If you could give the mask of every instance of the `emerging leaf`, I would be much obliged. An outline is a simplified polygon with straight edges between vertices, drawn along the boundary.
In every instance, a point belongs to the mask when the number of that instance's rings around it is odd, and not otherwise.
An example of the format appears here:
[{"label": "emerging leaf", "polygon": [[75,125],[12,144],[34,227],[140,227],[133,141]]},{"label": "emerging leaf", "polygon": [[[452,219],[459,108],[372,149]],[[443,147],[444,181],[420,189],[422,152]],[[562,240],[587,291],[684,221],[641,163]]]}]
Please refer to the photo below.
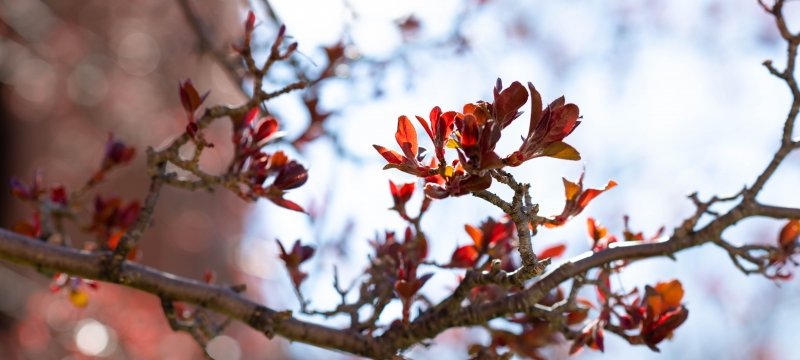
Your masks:
[{"label": "emerging leaf", "polygon": [[566,244],[559,244],[547,248],[538,254],[536,258],[542,259],[559,257],[565,252],[566,248]]}]

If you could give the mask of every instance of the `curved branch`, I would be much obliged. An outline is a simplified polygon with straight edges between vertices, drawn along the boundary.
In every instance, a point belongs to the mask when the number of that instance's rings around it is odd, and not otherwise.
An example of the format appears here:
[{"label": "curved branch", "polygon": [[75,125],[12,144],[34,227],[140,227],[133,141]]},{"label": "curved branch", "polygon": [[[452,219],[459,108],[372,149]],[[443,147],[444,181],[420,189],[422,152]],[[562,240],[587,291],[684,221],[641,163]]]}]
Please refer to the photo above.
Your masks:
[{"label": "curved branch", "polygon": [[701,229],[694,231],[678,231],[668,239],[657,242],[628,241],[613,244],[607,249],[596,253],[588,252],[565,263],[543,277],[527,289],[519,293],[489,303],[465,307],[439,307],[423,314],[407,328],[388,333],[378,339],[382,343],[389,344],[398,349],[404,349],[415,344],[422,339],[432,338],[445,330],[456,327],[479,325],[492,319],[515,313],[528,313],[537,311],[537,304],[554,289],[564,282],[590,270],[617,261],[665,256],[670,257],[677,252],[704,244],[718,239],[724,230],[748,217],[759,216],[783,219],[800,217],[800,209],[761,205],[753,202],[742,202],[727,213],[719,217]]},{"label": "curved branch", "polygon": [[[175,300],[199,305],[241,321],[270,337],[278,335],[292,341],[297,341],[320,347],[339,350],[363,356],[374,357],[378,353],[375,339],[347,330],[339,330],[295,319],[290,312],[279,312],[246,298],[229,287],[208,284],[167,273],[136,263],[124,262],[122,266],[116,283]],[[0,228],[0,257],[13,262],[34,267],[39,271],[48,270],[63,272],[90,279],[108,279],[103,265],[112,254],[108,252],[88,252],[51,244],[11,232]]]}]

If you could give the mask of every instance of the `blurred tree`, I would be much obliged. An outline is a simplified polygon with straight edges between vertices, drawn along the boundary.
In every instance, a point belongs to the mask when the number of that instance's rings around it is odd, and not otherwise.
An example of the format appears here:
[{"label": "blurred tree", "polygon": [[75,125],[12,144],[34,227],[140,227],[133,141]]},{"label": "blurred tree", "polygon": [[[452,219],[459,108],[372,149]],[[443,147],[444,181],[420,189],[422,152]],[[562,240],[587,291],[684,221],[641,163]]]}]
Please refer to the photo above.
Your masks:
[{"label": "blurred tree", "polygon": [[[336,174],[315,183],[307,168],[337,161],[332,171],[347,172],[350,166],[374,166],[350,139],[355,136],[383,145],[382,136],[365,129],[365,120],[348,120],[348,106],[391,96],[398,77],[409,87],[445,87],[444,101],[461,101],[472,90],[424,79],[442,58],[496,54],[509,68],[525,57],[504,56],[492,45],[501,38],[520,44],[534,42],[547,53],[553,73],[564,74],[591,49],[611,57],[637,41],[628,28],[637,21],[627,6],[611,6],[609,12],[618,15],[612,44],[597,45],[553,31],[551,25],[534,26],[511,2],[486,10],[487,1],[467,1],[434,13],[447,25],[436,31],[437,19],[411,13],[390,20],[390,30],[370,21],[382,13],[347,2],[338,10],[351,19],[342,29],[323,34],[318,49],[298,46],[291,15],[268,1],[252,3],[264,16],[243,13],[234,3],[169,3],[43,2],[3,2],[3,110],[9,110],[2,134],[10,137],[6,170],[25,175],[11,182],[11,192],[29,207],[3,201],[3,224],[28,237],[0,231],[0,257],[22,264],[0,269],[0,286],[10,294],[0,305],[5,317],[0,350],[14,358],[61,358],[69,354],[119,358],[275,358],[281,343],[266,340],[275,336],[374,358],[392,357],[453,327],[484,327],[484,337],[455,336],[474,358],[537,357],[588,348],[604,350],[604,331],[655,350],[687,318],[682,282],[648,278],[649,285],[630,292],[613,278],[641,258],[664,256],[709,242],[723,249],[741,270],[777,281],[787,279],[797,251],[798,220],[785,221],[777,239],[738,247],[720,235],[740,220],[756,216],[795,220],[800,214],[793,206],[764,205],[755,198],[798,142],[792,138],[799,100],[793,63],[800,38],[786,28],[782,1],[761,6],[776,19],[780,36],[765,37],[766,41],[789,44],[786,71],[766,66],[789,86],[794,98],[778,151],[757,180],[730,198],[691,196],[696,212],[669,233],[646,236],[627,227],[618,237],[589,217],[591,253],[564,265],[549,265],[566,251],[564,244],[547,245],[531,240],[577,216],[599,194],[615,186],[613,181],[598,190],[564,178],[566,204],[557,216],[540,216],[527,182],[515,167],[538,157],[578,160],[582,154],[562,140],[580,124],[578,107],[560,98],[551,103],[530,85],[497,83],[492,98],[458,107],[453,104],[417,119],[399,118],[395,136],[399,149],[374,145],[388,165],[421,180],[425,199],[410,202],[416,183],[391,183],[392,208],[406,230],[374,236],[367,270],[347,288],[336,274],[334,289],[340,303],[317,301],[319,293],[305,294],[301,286],[309,277],[304,263],[325,253],[354,259],[352,221],[330,236],[332,224],[345,221],[337,209],[356,195],[336,187]],[[278,291],[256,291],[276,268],[247,247],[241,219],[245,209],[236,197],[249,201],[263,198],[283,208],[307,212],[311,239],[277,244],[300,306],[296,315],[278,310],[287,299]],[[470,194],[487,201],[506,216],[464,225],[471,244],[458,247],[445,260],[428,254],[432,236],[421,218],[434,200]],[[459,282],[442,295],[425,285],[434,273],[458,273]],[[295,218],[281,208],[256,221],[291,230]],[[660,27],[657,3],[643,5],[647,26]],[[51,295],[30,267],[53,277],[50,288],[66,295]],[[502,17],[500,28],[478,26],[488,13]],[[497,143],[501,135],[524,138],[518,148]],[[294,195],[308,180],[318,188],[313,196]],[[328,25],[308,15],[307,26],[315,32]],[[530,98],[530,112],[510,126]],[[623,72],[628,58],[616,58]],[[317,326],[320,315],[333,321]],[[711,20],[720,9],[708,6]],[[231,190],[204,194],[205,189]],[[134,291],[110,283],[146,290]]]}]

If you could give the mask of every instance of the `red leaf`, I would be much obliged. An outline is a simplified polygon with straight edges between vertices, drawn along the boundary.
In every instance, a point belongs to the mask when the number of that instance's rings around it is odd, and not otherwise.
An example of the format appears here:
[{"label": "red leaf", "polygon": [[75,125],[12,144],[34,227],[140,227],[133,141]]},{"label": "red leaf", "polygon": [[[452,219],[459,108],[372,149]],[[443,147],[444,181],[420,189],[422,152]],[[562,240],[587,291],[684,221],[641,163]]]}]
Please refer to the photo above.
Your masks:
[{"label": "red leaf", "polygon": [[540,259],[551,258],[559,257],[565,252],[566,246],[565,244],[558,244],[545,249],[536,256]]},{"label": "red leaf", "polygon": [[278,128],[278,124],[277,120],[273,117],[267,117],[262,123],[259,127],[253,139],[256,144],[261,144],[264,139],[269,140],[272,135],[274,135]]},{"label": "red leaf", "polygon": [[477,120],[472,114],[468,114],[464,116],[464,127],[462,130],[460,142],[462,147],[467,148],[472,147],[478,144],[479,138],[479,129]]},{"label": "red leaf", "polygon": [[306,169],[296,161],[292,160],[285,164],[279,171],[273,183],[273,185],[282,190],[287,190],[296,188],[304,184],[308,179],[308,173]]},{"label": "red leaf", "polygon": [[182,106],[186,112],[190,115],[194,113],[205,100],[209,93],[208,91],[201,97],[193,85],[190,79],[188,79],[179,85],[179,92]]},{"label": "red leaf", "polygon": [[[432,133],[431,128],[427,121],[423,118],[419,116],[416,116],[416,118],[421,125],[425,131],[429,136],[430,140],[435,142],[434,134]],[[432,113],[433,115],[433,110]]]},{"label": "red leaf", "polygon": [[295,241],[292,247],[291,252],[287,253],[286,250],[280,241],[281,240],[276,240],[279,246],[280,251],[279,258],[284,261],[287,267],[292,268],[298,268],[300,264],[301,264],[311,258],[315,250],[312,246],[306,245],[301,244],[300,240]]},{"label": "red leaf", "polygon": [[395,151],[386,148],[379,145],[372,145],[380,154],[382,156],[391,164],[399,165],[403,163],[405,159],[404,157]]},{"label": "red leaf", "polygon": [[667,337],[688,318],[688,311],[683,305],[664,314],[652,325],[642,329],[641,337],[647,345],[651,347],[654,351],[658,351],[658,349],[655,345],[659,343]]},{"label": "red leaf", "polygon": [[592,347],[603,352],[604,352],[604,330],[599,321],[595,328],[594,337],[593,336],[594,343]]},{"label": "red leaf", "polygon": [[395,205],[403,206],[410,198],[413,194],[415,187],[415,183],[413,182],[404,183],[399,189],[390,179],[390,189]]},{"label": "red leaf", "polygon": [[616,186],[617,183],[611,179],[603,189],[589,189],[583,192],[580,197],[578,201],[578,205],[581,209],[586,207],[590,201],[600,194]]},{"label": "red leaf", "polygon": [[587,225],[590,238],[596,243],[597,241],[606,236],[608,231],[606,227],[602,226],[594,218],[590,217],[587,220]]},{"label": "red leaf", "polygon": [[528,85],[531,97],[531,117],[528,134],[531,134],[537,128],[538,124],[541,119],[542,115],[542,99],[540,94],[535,88],[532,83],[529,82]]},{"label": "red leaf", "polygon": [[417,134],[410,120],[405,115],[398,118],[397,130],[395,136],[397,142],[408,159],[415,159],[418,152],[418,143]]},{"label": "red leaf", "polygon": [[568,313],[566,321],[567,325],[575,325],[581,323],[588,317],[589,309],[587,308],[581,308]]},{"label": "red leaf", "polygon": [[254,120],[256,119],[259,114],[259,108],[256,106],[251,109],[242,117],[242,121],[241,122],[244,127],[248,127],[252,125]]},{"label": "red leaf", "polygon": [[252,10],[251,9],[248,13],[247,18],[245,24],[245,30],[248,34],[252,32],[254,28],[256,18]]},{"label": "red leaf", "polygon": [[277,205],[287,209],[303,213],[305,212],[303,208],[298,204],[289,200],[280,197],[276,198],[270,198],[271,201]]},{"label": "red leaf", "polygon": [[518,82],[513,82],[507,89],[500,91],[501,84],[499,80],[494,91],[494,105],[495,118],[500,124],[503,129],[510,124],[518,115],[518,109],[526,103],[528,96],[528,94],[524,87]]},{"label": "red leaf", "polygon": [[474,266],[476,261],[478,260],[479,254],[476,248],[472,245],[466,245],[456,249],[452,255],[451,259],[450,266],[454,267],[463,268],[470,268]]}]

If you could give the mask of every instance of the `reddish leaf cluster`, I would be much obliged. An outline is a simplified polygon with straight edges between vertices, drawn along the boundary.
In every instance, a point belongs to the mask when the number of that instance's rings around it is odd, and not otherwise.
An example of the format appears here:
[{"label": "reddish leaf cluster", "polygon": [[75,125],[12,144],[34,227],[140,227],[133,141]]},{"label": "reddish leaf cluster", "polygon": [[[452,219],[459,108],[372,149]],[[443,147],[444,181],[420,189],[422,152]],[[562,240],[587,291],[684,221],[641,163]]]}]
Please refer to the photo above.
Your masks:
[{"label": "reddish leaf cluster", "polygon": [[[307,181],[308,173],[306,169],[300,164],[294,160],[290,160],[283,151],[277,151],[272,154],[268,154],[260,151],[253,154],[247,164],[244,172],[252,197],[265,197],[277,205],[292,210],[300,212],[304,211],[302,207],[296,203],[284,198],[286,191],[301,186]],[[273,183],[265,187],[263,184],[269,177],[274,175]]]},{"label": "reddish leaf cluster", "polygon": [[454,160],[451,166],[446,166],[444,176],[437,174],[426,177],[425,194],[429,197],[435,199],[443,199],[452,196],[459,196],[486,189],[491,185],[492,179],[489,174],[480,174],[468,173],[458,160]]},{"label": "reddish leaf cluster", "polygon": [[42,209],[43,205],[47,208],[46,213],[50,216],[55,218],[60,217],[68,212],[69,202],[69,196],[64,186],[60,185],[55,185],[49,188],[44,187],[42,183],[42,175],[41,171],[36,171],[30,185],[27,185],[17,178],[13,176],[10,181],[11,194],[18,199],[34,206],[34,211],[30,220],[20,220],[14,223],[12,228],[15,232],[35,238],[39,238],[43,236],[42,221]]},{"label": "reddish leaf cluster", "polygon": [[[498,354],[498,347],[505,347],[519,356],[534,359],[545,359],[540,350],[552,345],[559,344],[563,342],[558,329],[552,326],[551,320],[532,316],[519,316],[510,320],[514,323],[520,325],[523,329],[518,333],[496,329],[491,331],[492,341],[488,349],[491,353]],[[564,315],[564,325],[571,326],[581,324],[588,316],[588,308],[579,307],[579,308]],[[558,288],[549,294],[538,304],[547,307],[551,307],[566,299],[562,290]],[[601,335],[592,337],[591,341],[600,338],[599,342],[592,342],[596,346],[602,346],[602,328],[598,328]]]},{"label": "reddish leaf cluster", "polygon": [[681,303],[684,293],[681,283],[677,280],[672,280],[668,282],[658,282],[655,287],[645,286],[645,296],[639,301],[634,300],[633,304],[625,307],[628,316],[620,316],[620,325],[625,329],[638,329],[645,344],[655,351],[659,351],[656,345],[666,338],[671,337],[672,332],[685,321],[688,316],[688,311]]},{"label": "reddish leaf cluster", "polygon": [[[104,199],[99,195],[95,198],[94,207],[94,212],[91,225],[89,226],[88,230],[95,233],[100,241],[104,243],[107,248],[112,250],[115,249],[119,241],[126,231],[134,224],[140,213],[141,207],[138,201],[133,201],[125,205],[119,197],[115,197]],[[130,259],[136,256],[136,252],[131,252],[129,255]]]},{"label": "reddish leaf cluster", "polygon": [[112,133],[109,133],[108,139],[106,143],[103,159],[102,159],[100,168],[94,175],[91,180],[93,182],[97,182],[101,181],[107,172],[118,165],[124,165],[131,161],[135,154],[135,148],[128,146],[120,140],[116,139]]},{"label": "reddish leaf cluster", "polygon": [[286,267],[290,275],[292,282],[297,289],[298,289],[302,282],[307,278],[308,274],[300,270],[300,265],[311,258],[315,252],[314,248],[308,245],[301,245],[300,240],[296,240],[293,245],[290,252],[287,253],[287,251],[279,240],[277,241],[280,251],[279,258],[284,261]]},{"label": "reddish leaf cluster", "polygon": [[800,220],[796,219],[790,219],[782,228],[778,237],[778,251],[771,254],[769,262],[772,272],[766,276],[774,280],[788,280],[792,278],[792,274],[784,269],[790,263],[796,266],[800,264],[796,260],[791,257],[797,253],[800,248]]},{"label": "reddish leaf cluster", "polygon": [[[277,120],[271,116],[259,118],[259,108],[253,108],[241,119],[236,123],[233,136],[233,141],[235,148],[235,155],[229,172],[233,174],[240,174],[240,178],[244,181],[250,198],[264,197],[278,205],[293,210],[303,212],[302,206],[284,198],[286,191],[300,187],[308,180],[308,171],[295,160],[290,160],[284,152],[279,150],[271,154],[264,152],[263,147],[272,141],[282,136],[282,132],[278,131],[279,125]],[[267,179],[274,176],[272,184],[264,186]]]},{"label": "reddish leaf cluster", "polygon": [[[486,189],[491,185],[492,179],[486,171],[507,166],[517,166],[535,157],[547,156],[575,161],[580,158],[576,150],[561,140],[568,135],[579,125],[577,105],[566,104],[563,97],[556,100],[542,111],[541,96],[533,86],[529,85],[533,105],[528,136],[524,138],[520,149],[505,157],[498,156],[495,149],[504,129],[523,113],[518,110],[528,101],[528,91],[517,81],[504,90],[499,79],[494,90],[494,103],[482,102],[464,104],[462,112],[449,111],[444,113],[439,107],[434,107],[429,116],[429,121],[417,115],[418,121],[432,141],[435,155],[428,165],[423,164],[426,153],[420,150],[416,130],[407,116],[399,116],[395,138],[403,154],[379,145],[372,145],[388,163],[383,169],[393,168],[426,179],[426,195],[437,199],[465,194]],[[448,164],[445,147],[455,148],[457,157]]]},{"label": "reddish leaf cluster", "polygon": [[415,185],[413,182],[409,182],[405,183],[398,187],[395,183],[390,180],[389,182],[391,195],[393,200],[393,207],[390,209],[397,211],[404,219],[408,219],[406,208],[406,204],[410,199],[415,189]]},{"label": "reddish leaf cluster", "polygon": [[[671,337],[674,330],[678,328],[688,317],[688,311],[682,304],[684,292],[682,285],[678,280],[657,283],[654,287],[645,286],[644,296],[639,297],[637,289],[627,294],[615,294],[610,291],[610,284],[607,271],[602,271],[597,280],[602,286],[598,285],[598,296],[600,304],[600,316],[583,329],[580,336],[576,338],[571,349],[572,353],[576,352],[584,345],[602,351],[602,327],[611,326],[618,332],[623,333],[634,332],[629,336],[634,336],[654,351],[659,351],[657,345],[663,340]],[[632,297],[631,301],[625,300]]]},{"label": "reddish leaf cluster", "polygon": [[429,273],[418,277],[417,270],[419,263],[412,260],[405,260],[401,258],[400,265],[397,271],[396,279],[394,283],[394,291],[396,296],[401,300],[403,308],[402,313],[403,319],[403,323],[408,323],[410,316],[410,309],[417,293],[433,275],[433,273]]},{"label": "reddish leaf cluster", "polygon": [[592,243],[592,252],[598,252],[608,248],[609,245],[618,241],[616,236],[609,233],[607,228],[603,226],[593,218],[589,217],[587,220],[587,226],[590,240]]},{"label": "reddish leaf cluster", "polygon": [[585,346],[594,350],[604,351],[604,322],[598,319],[595,319],[588,323],[581,331],[578,337],[575,338],[570,348],[570,354],[576,354]]},{"label": "reddish leaf cluster", "polygon": [[[579,160],[581,155],[571,146],[563,142],[564,138],[572,133],[579,124],[579,109],[575,104],[566,103],[563,96],[553,101],[543,110],[541,96],[531,83],[527,84],[531,94],[531,116],[528,134],[519,150],[514,153],[507,158],[508,163],[513,166],[517,166],[522,163],[535,157],[546,156],[569,160]],[[515,92],[525,92],[519,89]]]},{"label": "reddish leaf cluster", "polygon": [[[590,216],[587,220],[587,228],[593,252],[598,252],[608,248],[610,244],[614,243],[619,241],[617,237],[609,233],[608,229]],[[623,219],[624,223],[623,237],[624,241],[655,241],[660,238],[665,230],[663,226],[651,237],[645,238],[643,232],[633,232],[629,227],[629,218],[626,214]]]},{"label": "reddish leaf cluster", "polygon": [[[410,316],[410,309],[416,299],[416,295],[433,274],[418,275],[418,267],[426,259],[428,251],[427,240],[424,234],[414,231],[410,225],[405,231],[403,241],[399,241],[394,232],[387,231],[383,241],[376,240],[370,242],[375,251],[371,267],[375,277],[392,282],[394,295],[402,301],[402,323],[408,323]],[[416,220],[408,218],[408,222],[412,223]]]},{"label": "reddish leaf cluster", "polygon": [[474,244],[462,246],[456,249],[452,255],[449,266],[459,268],[470,268],[474,267],[481,256],[486,255],[493,259],[498,259],[502,261],[503,268],[512,272],[516,265],[514,264],[512,254],[516,230],[513,222],[506,217],[498,222],[490,218],[481,223],[480,228],[467,224],[464,227]]},{"label": "reddish leaf cluster", "polygon": [[583,182],[584,174],[582,173],[577,183],[574,183],[564,178],[563,179],[565,190],[565,195],[566,201],[562,213],[556,216],[554,220],[545,224],[548,226],[559,226],[564,224],[570,218],[580,214],[589,203],[592,200],[600,194],[616,186],[616,182],[612,180],[608,182],[606,186],[602,189],[583,189]]},{"label": "reddish leaf cluster", "polygon": [[419,177],[423,177],[431,175],[435,173],[428,167],[419,162],[418,154],[419,149],[417,135],[416,131],[407,116],[402,116],[398,118],[395,139],[402,150],[404,155],[399,154],[396,151],[390,150],[378,145],[372,145],[389,163],[383,169],[394,168]]}]

